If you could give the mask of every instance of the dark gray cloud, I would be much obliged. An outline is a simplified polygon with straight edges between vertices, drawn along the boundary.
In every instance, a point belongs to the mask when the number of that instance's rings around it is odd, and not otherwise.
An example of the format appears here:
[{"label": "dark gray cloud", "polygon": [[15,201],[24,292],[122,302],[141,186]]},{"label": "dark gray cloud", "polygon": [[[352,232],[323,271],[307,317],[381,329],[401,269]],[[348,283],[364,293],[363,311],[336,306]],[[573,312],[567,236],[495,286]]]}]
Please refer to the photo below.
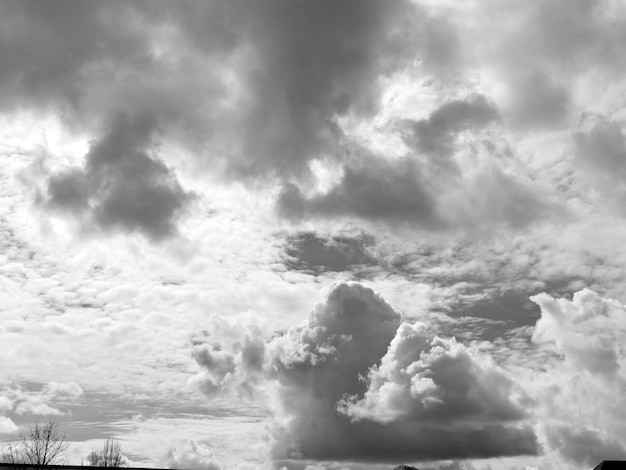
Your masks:
[{"label": "dark gray cloud", "polygon": [[451,151],[454,143],[454,139],[458,133],[467,130],[478,129],[500,118],[499,110],[482,95],[474,95],[462,100],[456,100],[445,103],[437,109],[426,119],[415,121],[406,121],[405,123],[410,133],[406,138],[407,142],[413,145],[419,152],[445,154]]},{"label": "dark gray cloud", "polygon": [[[272,389],[277,413],[288,420],[274,431],[272,452],[273,458],[373,462],[393,462],[534,454],[539,451],[536,437],[531,426],[525,422],[526,412],[514,397],[524,393],[501,369],[455,341],[438,338],[427,332],[424,325],[402,323],[402,316],[373,291],[358,283],[339,283],[331,289],[325,301],[315,306],[306,323],[268,341],[264,350],[258,349],[256,356],[263,356],[263,367],[252,371],[255,378],[262,371],[266,385],[263,390]],[[200,360],[203,378],[218,374],[224,368],[211,366],[215,361]],[[220,360],[217,365],[241,363],[241,347],[232,350],[232,359]],[[242,369],[229,366],[225,377],[242,377]]]},{"label": "dark gray cloud", "polygon": [[341,236],[323,237],[311,232],[302,232],[288,237],[285,252],[288,257],[285,264],[288,269],[318,272],[323,271],[353,271],[360,266],[372,266],[377,264],[376,260],[367,252],[367,247],[373,244],[373,237],[364,235],[354,237],[348,236]]},{"label": "dark gray cloud", "polygon": [[387,160],[373,157],[365,157],[353,164],[344,166],[344,174],[338,184],[325,193],[315,195],[308,198],[294,185],[285,186],[277,202],[279,212],[284,216],[296,219],[305,216],[329,217],[342,216],[353,216],[374,221],[382,221],[400,225],[415,225],[427,228],[441,227],[442,222],[436,212],[436,202],[429,192],[427,184],[419,170],[417,162],[410,159]]},{"label": "dark gray cloud", "polygon": [[61,107],[61,111],[69,112],[71,108],[79,107],[87,92],[93,87],[104,86],[112,77],[115,67],[125,68],[134,64],[140,66],[143,60],[149,60],[146,37],[129,28],[129,18],[134,17],[134,6],[115,0],[109,3],[61,1],[53,3],[39,0],[13,1],[9,0],[0,6],[1,27],[0,32],[0,78],[3,84],[0,90],[0,99],[4,108],[11,106],[45,108]]},{"label": "dark gray cloud", "polygon": [[488,233],[499,227],[520,229],[554,212],[554,206],[528,184],[494,166],[488,167],[471,177],[458,173],[459,169],[450,161],[442,167],[440,161],[432,165],[411,158],[389,159],[367,156],[358,161],[344,165],[342,178],[330,190],[306,196],[296,184],[286,184],[277,198],[276,209],[281,216],[295,220],[303,218],[357,218],[368,221],[384,223],[392,227],[413,227],[435,231],[446,231],[463,230],[476,233]]},{"label": "dark gray cloud", "polygon": [[310,159],[336,153],[336,143],[339,129],[334,122],[334,116],[347,113],[368,114],[377,108],[379,95],[378,80],[381,74],[395,70],[399,61],[413,58],[417,49],[406,20],[415,17],[416,9],[408,2],[395,0],[384,5],[375,0],[324,0],[313,3],[301,0],[268,0],[259,2],[233,2],[238,13],[245,12],[247,24],[246,35],[254,54],[246,80],[251,94],[249,113],[245,117],[243,159],[238,162],[241,171],[254,174],[268,170],[281,173],[296,173],[306,170]]},{"label": "dark gray cloud", "polygon": [[155,240],[160,240],[175,233],[178,218],[192,196],[182,188],[176,177],[164,163],[148,154],[152,136],[157,130],[156,121],[148,115],[131,118],[124,114],[118,114],[108,122],[108,128],[102,137],[92,143],[82,168],[74,168],[51,176],[48,180],[46,206],[61,209],[79,218],[86,228],[94,226],[104,230],[117,229],[142,232]]},{"label": "dark gray cloud", "polygon": [[[414,39],[426,20],[418,15],[418,8],[407,0],[393,0],[384,5],[374,0],[322,0],[313,3],[301,0],[236,0],[229,2],[185,0],[178,2],[154,1],[77,3],[69,1],[26,0],[5,2],[0,8],[0,78],[3,84],[0,99],[4,110],[20,107],[60,111],[67,122],[77,126],[98,121],[115,110],[154,114],[172,137],[207,154],[226,157],[234,175],[254,177],[268,173],[297,176],[307,172],[309,160],[336,155],[341,132],[334,119],[340,114],[367,115],[378,109],[379,78],[414,59],[420,43]],[[410,23],[412,18],[420,24],[417,30]]]}]

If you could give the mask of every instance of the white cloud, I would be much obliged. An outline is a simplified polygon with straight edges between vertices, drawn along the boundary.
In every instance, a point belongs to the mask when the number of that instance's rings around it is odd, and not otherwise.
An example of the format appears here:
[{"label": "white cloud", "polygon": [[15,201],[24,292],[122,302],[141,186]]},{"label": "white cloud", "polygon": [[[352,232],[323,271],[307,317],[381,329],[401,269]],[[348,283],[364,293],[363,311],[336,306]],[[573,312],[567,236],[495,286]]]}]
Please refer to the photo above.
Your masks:
[{"label": "white cloud", "polygon": [[191,440],[186,442],[183,446],[174,447],[168,450],[160,463],[166,468],[192,470],[222,470],[222,466],[216,458],[210,447],[205,444]]},{"label": "white cloud", "polygon": [[5,396],[1,396],[0,394],[0,413],[5,414],[13,410],[13,401],[7,397]]},{"label": "white cloud", "polygon": [[53,395],[65,395],[75,397],[81,396],[83,394],[83,390],[78,383],[74,382],[60,383],[62,382],[50,382],[45,386],[44,391]]},{"label": "white cloud", "polygon": [[533,336],[533,341],[548,351],[558,355],[558,361],[552,361],[546,372],[527,385],[534,390],[541,406],[539,411],[545,430],[547,447],[564,458],[580,465],[593,465],[604,459],[622,459],[626,457],[626,449],[618,438],[626,432],[625,424],[626,413],[615,397],[621,396],[626,386],[626,306],[614,300],[604,298],[586,288],[574,294],[572,300],[554,298],[546,294],[537,295],[531,299],[541,307],[541,318],[537,323]]},{"label": "white cloud", "polygon": [[426,325],[418,323],[412,325],[402,323],[380,363],[371,369],[368,375],[369,386],[363,397],[353,397],[341,403],[340,410],[355,420],[369,419],[384,423],[407,419],[422,423],[453,420],[459,423],[467,422],[482,423],[504,422],[522,419],[528,413],[525,409],[530,403],[522,403],[523,391],[488,357],[475,352],[452,339],[439,338],[428,332]]},{"label": "white cloud", "polygon": [[541,307],[542,317],[537,323],[533,338],[537,343],[552,342],[557,352],[562,353],[574,369],[583,370],[593,375],[604,375],[608,378],[623,376],[622,366],[626,357],[626,311],[623,305],[614,300],[604,299],[590,290],[584,290],[575,293],[571,301],[564,299],[555,299],[544,293],[530,298]]},{"label": "white cloud", "polygon": [[9,434],[16,433],[18,429],[17,427],[10,418],[4,416],[0,416],[0,434]]},{"label": "white cloud", "polygon": [[49,416],[60,416],[64,414],[63,412],[58,409],[51,406],[46,403],[41,402],[36,399],[32,400],[28,399],[30,400],[23,401],[18,404],[15,409],[15,413],[19,415],[26,415]]}]

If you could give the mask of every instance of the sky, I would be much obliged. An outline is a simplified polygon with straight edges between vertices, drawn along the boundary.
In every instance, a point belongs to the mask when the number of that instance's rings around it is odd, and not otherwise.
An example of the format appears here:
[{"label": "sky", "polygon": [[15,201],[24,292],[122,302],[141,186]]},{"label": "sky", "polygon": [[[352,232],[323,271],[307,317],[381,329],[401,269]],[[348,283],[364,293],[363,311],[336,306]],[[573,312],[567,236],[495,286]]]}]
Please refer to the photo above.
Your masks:
[{"label": "sky", "polygon": [[626,459],[626,243],[626,3],[616,0],[150,0],[2,0],[0,14],[0,447],[15,441],[34,424],[54,419],[70,443],[68,462],[79,463],[108,437],[118,439],[131,465],[198,470],[384,470],[404,462],[426,470],[588,470],[604,459]]}]

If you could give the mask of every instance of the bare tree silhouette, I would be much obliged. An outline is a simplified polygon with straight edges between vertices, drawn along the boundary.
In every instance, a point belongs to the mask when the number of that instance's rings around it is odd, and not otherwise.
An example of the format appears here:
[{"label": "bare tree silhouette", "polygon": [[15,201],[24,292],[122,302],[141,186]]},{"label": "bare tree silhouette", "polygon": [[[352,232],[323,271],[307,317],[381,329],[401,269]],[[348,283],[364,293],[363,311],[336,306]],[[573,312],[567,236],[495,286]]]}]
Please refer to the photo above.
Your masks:
[{"label": "bare tree silhouette", "polygon": [[20,442],[16,445],[9,445],[7,449],[0,455],[0,461],[4,463],[18,463],[29,464],[37,467],[55,464],[64,464],[68,460],[65,454],[68,448],[69,444],[66,440],[64,435],[60,433],[58,425],[54,420],[50,420],[47,424],[42,424],[36,423],[26,435],[20,432]]},{"label": "bare tree silhouette", "polygon": [[86,464],[90,466],[109,467],[116,468],[126,466],[127,459],[126,458],[122,451],[121,446],[118,441],[109,438],[102,446],[101,448],[92,450],[88,455],[86,459]]}]

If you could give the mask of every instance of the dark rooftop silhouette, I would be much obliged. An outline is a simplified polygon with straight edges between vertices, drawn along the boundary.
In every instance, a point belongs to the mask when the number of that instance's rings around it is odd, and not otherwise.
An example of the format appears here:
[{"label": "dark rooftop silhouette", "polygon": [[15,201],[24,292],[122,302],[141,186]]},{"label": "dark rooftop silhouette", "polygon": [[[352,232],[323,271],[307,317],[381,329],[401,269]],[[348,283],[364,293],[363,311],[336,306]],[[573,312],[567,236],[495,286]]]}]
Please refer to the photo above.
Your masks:
[{"label": "dark rooftop silhouette", "polygon": [[626,461],[608,460],[602,462],[593,469],[595,470],[626,470]]}]

